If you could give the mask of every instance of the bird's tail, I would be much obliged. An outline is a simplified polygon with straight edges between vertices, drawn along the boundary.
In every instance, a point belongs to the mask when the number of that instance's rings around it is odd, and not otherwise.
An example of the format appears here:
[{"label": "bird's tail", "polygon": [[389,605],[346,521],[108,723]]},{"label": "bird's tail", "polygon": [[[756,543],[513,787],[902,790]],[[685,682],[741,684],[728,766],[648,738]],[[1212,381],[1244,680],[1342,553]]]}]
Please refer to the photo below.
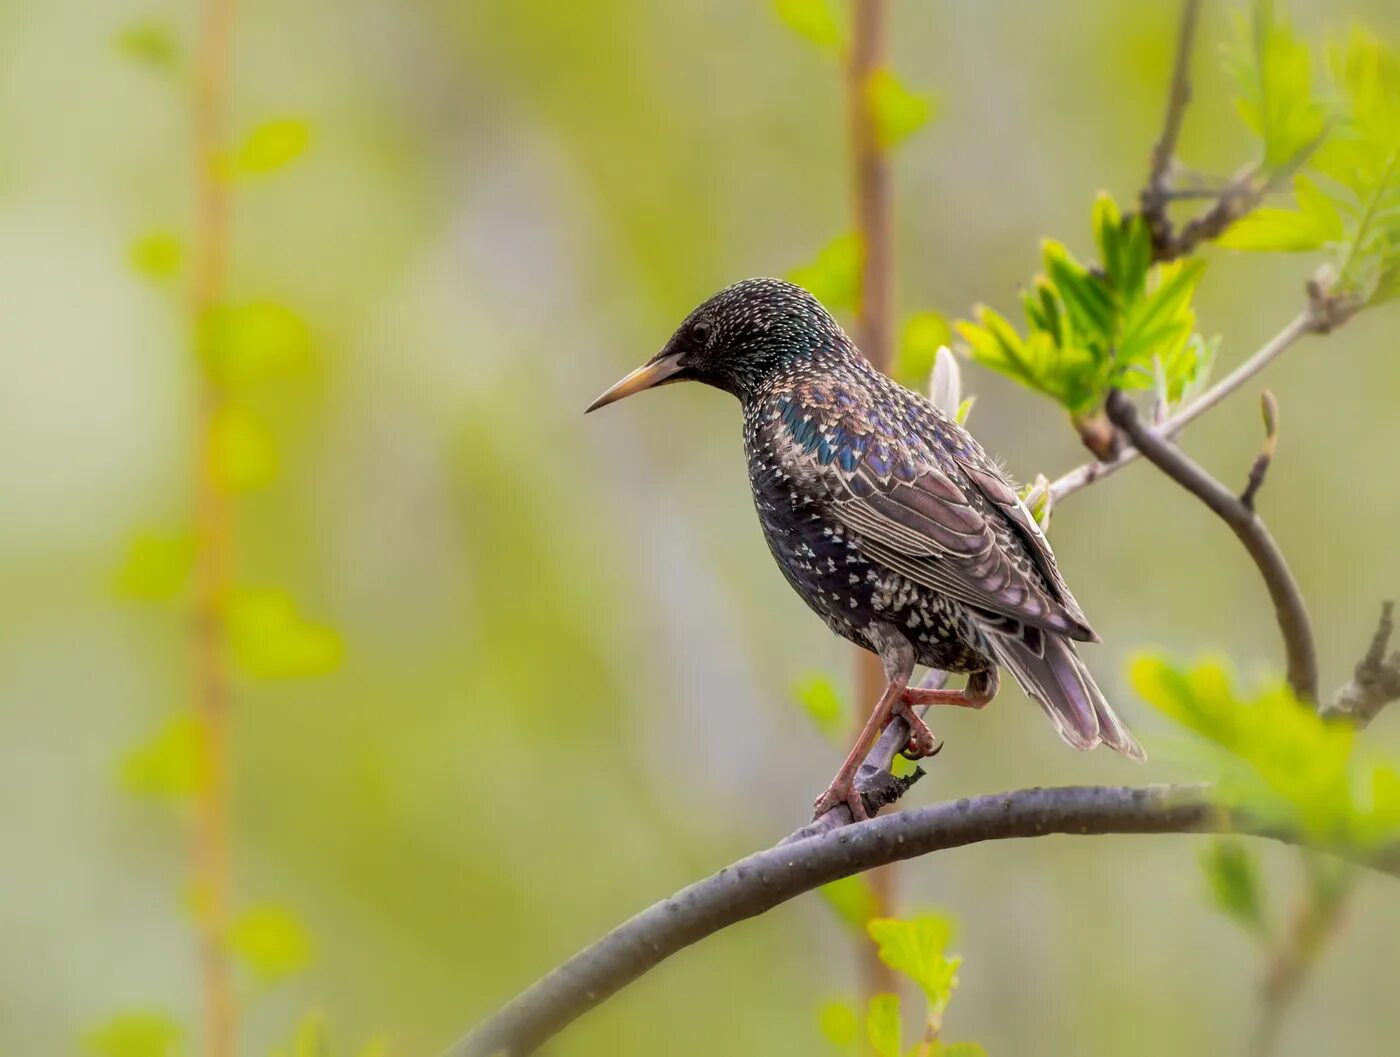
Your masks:
[{"label": "bird's tail", "polygon": [[1101,743],[1140,762],[1147,759],[1143,749],[1111,708],[1070,641],[1058,635],[1023,626],[1015,635],[988,635],[999,661],[1015,678],[1028,695],[1038,702],[1064,741],[1079,749],[1090,749]]}]

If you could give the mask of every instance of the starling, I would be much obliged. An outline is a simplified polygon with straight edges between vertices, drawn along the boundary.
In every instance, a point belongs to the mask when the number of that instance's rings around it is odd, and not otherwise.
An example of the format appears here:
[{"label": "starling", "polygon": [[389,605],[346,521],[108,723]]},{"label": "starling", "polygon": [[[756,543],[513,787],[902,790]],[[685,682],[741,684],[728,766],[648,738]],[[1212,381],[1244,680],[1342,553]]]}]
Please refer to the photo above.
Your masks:
[{"label": "starling", "polygon": [[[1060,574],[1047,540],[1002,470],[967,432],[923,396],[899,385],[876,369],[811,293],[784,281],[757,277],[729,286],[692,311],[659,354],[602,394],[588,412],[650,387],[685,380],[702,382],[735,395],[742,405],[745,450],[754,501],[770,551],[790,584],[834,633],[878,655],[888,683],[850,753],[815,806],[817,815],[845,802],[857,820],[867,816],[853,776],[874,741],[893,716],[902,717],[911,728],[905,755],[926,756],[936,750],[935,738],[911,706],[941,704],[981,709],[996,695],[1003,666],[1043,710],[1064,741],[1081,750],[1103,743],[1135,759],[1145,758],[1137,742],[1111,709],[1075,650],[1074,641],[1099,641]],[[916,664],[969,675],[963,691],[909,686]]]}]

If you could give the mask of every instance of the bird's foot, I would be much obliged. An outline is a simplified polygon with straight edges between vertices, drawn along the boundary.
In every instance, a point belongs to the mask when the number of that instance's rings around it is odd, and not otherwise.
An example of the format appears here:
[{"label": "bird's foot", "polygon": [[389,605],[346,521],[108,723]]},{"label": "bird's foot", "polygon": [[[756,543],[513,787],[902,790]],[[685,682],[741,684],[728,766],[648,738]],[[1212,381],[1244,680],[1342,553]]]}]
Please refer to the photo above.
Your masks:
[{"label": "bird's foot", "polygon": [[839,775],[815,801],[813,818],[814,822],[831,810],[844,804],[850,809],[853,820],[858,822],[868,819],[869,815],[860,792],[856,789],[852,775],[843,776]]},{"label": "bird's foot", "polygon": [[941,748],[934,734],[922,718],[913,712],[910,703],[904,696],[894,706],[893,715],[904,720],[909,728],[909,735],[902,753],[907,759],[916,760],[936,755]]}]

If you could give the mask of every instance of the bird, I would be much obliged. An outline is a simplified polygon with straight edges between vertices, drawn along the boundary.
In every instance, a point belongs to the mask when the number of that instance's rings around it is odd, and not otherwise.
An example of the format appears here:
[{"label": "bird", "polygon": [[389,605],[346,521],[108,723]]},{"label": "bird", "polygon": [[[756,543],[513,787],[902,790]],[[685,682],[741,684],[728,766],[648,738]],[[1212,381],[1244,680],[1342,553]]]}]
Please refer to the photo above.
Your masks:
[{"label": "bird", "polygon": [[[877,369],[812,293],[784,280],[753,277],[726,287],[691,311],[657,355],[610,387],[587,408],[588,413],[647,389],[683,381],[696,381],[736,396],[742,408],[744,448],[755,507],[771,555],[794,590],[835,634],[877,655],[887,684],[840,768],[814,806],[815,818],[844,803],[858,822],[869,815],[854,782],[857,769],[885,726],[897,715],[909,726],[905,756],[930,756],[941,747],[915,706],[950,705],[981,709],[997,695],[1003,667],[1041,708],[1065,743],[1082,750],[1102,744],[1139,761],[1146,756],[1109,704],[1076,650],[1075,642],[1100,642],[1060,572],[1050,544],[1007,475],[966,430],[926,397],[901,385]],[[916,665],[968,675],[961,691],[910,685]]]}]

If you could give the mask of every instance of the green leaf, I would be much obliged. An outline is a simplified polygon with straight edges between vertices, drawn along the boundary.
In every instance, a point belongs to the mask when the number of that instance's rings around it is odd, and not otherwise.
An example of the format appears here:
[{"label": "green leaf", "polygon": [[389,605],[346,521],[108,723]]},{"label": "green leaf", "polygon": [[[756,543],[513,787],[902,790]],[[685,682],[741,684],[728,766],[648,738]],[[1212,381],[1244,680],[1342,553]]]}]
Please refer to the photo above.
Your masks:
[{"label": "green leaf", "polygon": [[280,590],[244,590],[232,592],[227,605],[227,619],[233,655],[241,668],[251,676],[267,679],[297,678],[323,674],[338,668],[343,658],[343,645],[340,637],[332,628],[307,621],[302,617],[290,595]]},{"label": "green leaf", "polygon": [[882,994],[870,998],[867,1018],[867,1040],[878,1057],[902,1057],[902,1026],[900,1018],[900,1001],[898,995]]},{"label": "green leaf", "polygon": [[310,365],[311,341],[309,328],[303,319],[289,307],[273,302],[254,302],[238,306],[219,306],[205,315],[200,328],[200,354],[212,376],[223,385],[245,386],[300,373]]},{"label": "green leaf", "polygon": [[793,695],[818,731],[829,740],[843,742],[851,728],[850,711],[829,676],[819,672],[812,672],[801,677],[793,688]]},{"label": "green leaf", "polygon": [[123,561],[115,576],[114,589],[118,596],[125,599],[150,602],[166,601],[175,597],[185,585],[194,562],[196,548],[193,535],[188,532],[167,533],[151,530],[144,530],[134,534],[129,540]]},{"label": "green leaf", "polygon": [[819,890],[820,895],[837,916],[847,925],[857,930],[864,930],[876,912],[877,900],[868,880],[862,875],[853,875],[822,885]]},{"label": "green leaf", "polygon": [[173,801],[192,796],[204,786],[206,777],[198,722],[192,714],[182,714],[171,719],[148,741],[132,748],[121,759],[118,771],[119,783],[123,789],[135,795]]},{"label": "green leaf", "polygon": [[120,28],[114,39],[114,45],[119,53],[131,60],[159,70],[169,70],[175,66],[178,58],[178,49],[172,32],[166,22],[155,20],[140,20]]},{"label": "green leaf", "polygon": [[85,1051],[100,1057],[173,1057],[180,1052],[181,1027],[167,1014],[151,1011],[133,1011],[116,1015],[104,1023],[85,1032],[82,1040]]},{"label": "green leaf", "polygon": [[843,1000],[835,999],[824,1004],[819,1011],[819,1026],[823,1036],[834,1046],[843,1051],[849,1051],[858,1044],[860,1027],[858,1015],[853,1007]]},{"label": "green leaf", "polygon": [[235,175],[264,175],[277,171],[299,158],[308,148],[311,138],[311,126],[302,118],[286,117],[267,121],[255,127],[238,147],[233,159],[232,170]]},{"label": "green leaf", "polygon": [[947,955],[944,950],[952,932],[952,921],[942,916],[926,914],[911,919],[877,918],[867,924],[868,933],[877,946],[879,957],[886,965],[909,976],[925,993],[932,1015],[939,1015],[946,1006],[957,983],[957,971],[962,958]]},{"label": "green leaf", "polygon": [[1296,37],[1288,23],[1276,17],[1272,0],[1256,0],[1251,18],[1236,17],[1236,40],[1225,50],[1226,65],[1241,90],[1236,106],[1245,122],[1262,140],[1264,151],[1263,166],[1274,170],[1292,161],[1302,151],[1319,141],[1327,126],[1328,108],[1313,95],[1311,61],[1306,45]]},{"label": "green leaf", "polygon": [[[940,349],[952,339],[952,331],[945,317],[936,311],[927,310],[912,314],[905,322],[895,356],[892,375],[900,383],[914,389],[923,389],[928,382]],[[952,408],[943,408],[950,413]]]},{"label": "green leaf", "polygon": [[178,235],[164,231],[151,231],[137,238],[132,244],[128,252],[128,259],[133,269],[147,278],[158,281],[168,280],[178,274],[181,265],[182,249]]},{"label": "green leaf", "polygon": [[960,1042],[949,1045],[945,1045],[940,1048],[935,1048],[929,1057],[987,1057],[987,1053],[984,1047],[979,1044],[971,1042]]},{"label": "green leaf", "polygon": [[863,257],[862,245],[859,236],[852,232],[836,238],[821,250],[813,261],[790,272],[788,278],[795,284],[804,288],[832,311],[854,308],[858,300]]},{"label": "green leaf", "polygon": [[236,405],[226,405],[216,412],[210,426],[210,456],[214,477],[225,489],[237,492],[253,490],[267,485],[277,476],[279,460],[276,442],[270,431],[252,412]]},{"label": "green leaf", "polygon": [[259,983],[275,984],[304,969],[312,960],[312,945],[311,938],[298,918],[284,907],[268,905],[247,910],[234,920],[229,936],[230,947]]},{"label": "green leaf", "polygon": [[834,49],[842,43],[842,30],[832,6],[831,0],[773,0],[775,10],[780,20],[795,33],[821,48]]},{"label": "green leaf", "polygon": [[[1172,262],[1159,267],[1151,291],[1133,305],[1123,320],[1118,347],[1119,367],[1148,366],[1155,359],[1165,361],[1176,356],[1191,337],[1196,325],[1192,299],[1205,268],[1205,260],[1192,258]],[[1123,385],[1123,377],[1120,373],[1114,380]]]},{"label": "green leaf", "polygon": [[388,1057],[389,1050],[388,1041],[383,1036],[371,1038],[357,1052],[356,1057]]},{"label": "green leaf", "polygon": [[866,85],[867,104],[870,108],[878,145],[887,150],[897,146],[932,120],[935,112],[934,101],[931,95],[915,93],[906,88],[889,68],[881,68],[871,74]]},{"label": "green leaf", "polygon": [[1262,937],[1268,932],[1262,897],[1262,886],[1256,856],[1237,838],[1215,838],[1208,843],[1201,859],[1201,864],[1208,882],[1213,902],[1227,916],[1249,931]]}]

